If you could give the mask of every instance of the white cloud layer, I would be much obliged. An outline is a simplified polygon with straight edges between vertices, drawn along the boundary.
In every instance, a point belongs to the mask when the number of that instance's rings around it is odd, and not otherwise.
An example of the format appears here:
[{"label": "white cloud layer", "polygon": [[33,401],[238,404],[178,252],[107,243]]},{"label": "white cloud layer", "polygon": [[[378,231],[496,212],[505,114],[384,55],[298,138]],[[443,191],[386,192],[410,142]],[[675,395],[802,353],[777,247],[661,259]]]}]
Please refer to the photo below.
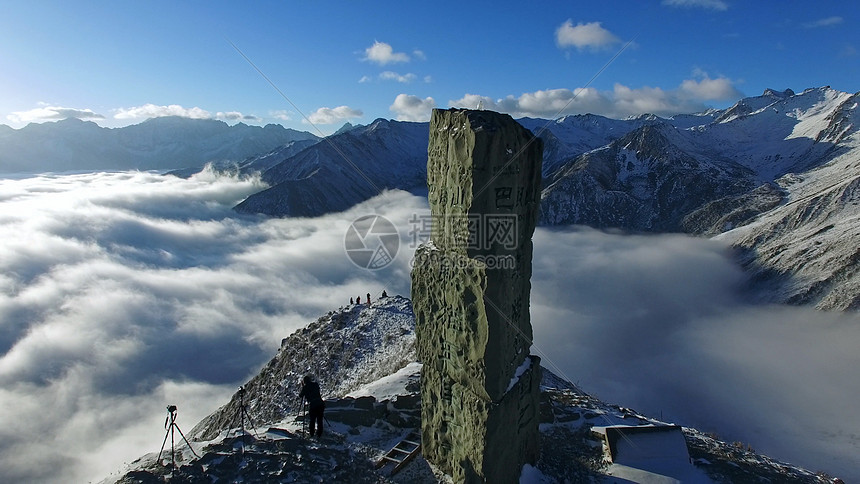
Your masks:
[{"label": "white cloud layer", "polygon": [[31,110],[15,112],[7,115],[7,119],[15,123],[25,124],[32,122],[55,121],[70,118],[74,118],[84,120],[99,120],[104,119],[104,116],[89,109],[72,108],[56,106],[45,105]]},{"label": "white cloud layer", "polygon": [[[263,219],[238,216],[229,208],[248,195],[265,187],[257,179],[242,180],[203,173],[188,180],[136,172],[53,176],[0,181],[0,409],[0,482],[95,482],[144,453],[157,452],[164,434],[165,405],[179,406],[179,423],[186,432],[201,418],[225,402],[235,390],[273,356],[282,338],[357,294],[379,294],[384,287],[389,294],[408,294],[408,256],[405,249],[395,265],[374,273],[354,267],[343,250],[343,237],[351,220],[381,210],[375,200],[349,213],[315,219]],[[408,194],[393,194],[385,215],[404,224],[424,202]]]},{"label": "white cloud layer", "polygon": [[[0,411],[0,482],[96,482],[126,461],[160,448],[166,404],[179,405],[179,424],[187,431],[203,416],[216,408],[273,356],[282,338],[359,293],[409,294],[410,217],[426,212],[426,199],[395,190],[343,213],[312,219],[264,219],[236,215],[229,207],[264,186],[256,179],[243,180],[204,173],[187,180],[144,172],[48,176],[0,181]],[[531,308],[536,348],[545,356],[543,364],[601,398],[750,444],[761,451],[851,480],[860,478],[860,417],[844,410],[860,397],[860,383],[852,373],[859,366],[860,315],[831,314],[800,308],[749,305],[740,294],[745,279],[720,244],[681,236],[627,236],[587,230],[536,230]],[[384,215],[401,229],[402,246],[394,264],[374,273],[355,267],[343,251],[343,237],[351,220],[373,213]]]},{"label": "white cloud layer", "polygon": [[844,412],[845,404],[860,398],[860,381],[853,375],[860,361],[856,346],[860,340],[860,314],[825,313],[809,308],[752,305],[743,301],[744,277],[720,244],[682,236],[623,236],[586,229],[553,231],[539,229],[535,236],[535,259],[531,305],[536,348],[546,354],[543,365],[564,375],[598,398],[681,424],[717,433],[723,440],[749,442],[756,450],[777,458],[842,477],[847,482],[860,479],[860,416]]},{"label": "white cloud layer", "polygon": [[558,46],[563,48],[570,47],[574,47],[581,51],[586,49],[597,50],[608,48],[620,42],[620,39],[609,31],[602,27],[601,22],[579,23],[575,26],[572,24],[572,20],[569,19],[556,29],[556,41]]},{"label": "white cloud layer", "polygon": [[383,42],[375,41],[371,46],[365,49],[365,55],[363,59],[381,65],[385,65],[393,63],[401,63],[410,61],[410,57],[408,54],[401,52],[395,52],[391,45]]},{"label": "white cloud layer", "polygon": [[[308,119],[311,123],[316,124],[324,125],[333,124],[345,120],[362,117],[364,113],[360,110],[357,110],[344,105],[333,108],[323,107],[308,115]],[[307,122],[305,119],[303,122]]]},{"label": "white cloud layer", "polygon": [[467,94],[460,99],[448,101],[450,107],[474,108],[479,105],[486,109],[509,113],[515,117],[530,117],[553,118],[564,115],[592,113],[619,119],[646,113],[664,116],[669,116],[681,113],[701,112],[708,108],[704,101],[724,101],[738,99],[743,96],[730,79],[722,77],[713,79],[703,75],[696,79],[684,80],[677,89],[671,90],[650,87],[632,88],[616,83],[612,91],[600,91],[594,88],[558,89],[541,90],[523,94],[518,97],[512,95],[499,99],[473,94]]},{"label": "white cloud layer", "polygon": [[724,11],[728,9],[728,4],[722,0],[663,0],[661,4],[676,7],[702,8],[720,11]]},{"label": "white cloud layer", "polygon": [[423,99],[417,96],[402,93],[397,95],[394,102],[388,109],[395,114],[398,121],[414,121],[418,122],[429,121],[432,110],[436,105],[435,101],[431,96]]}]

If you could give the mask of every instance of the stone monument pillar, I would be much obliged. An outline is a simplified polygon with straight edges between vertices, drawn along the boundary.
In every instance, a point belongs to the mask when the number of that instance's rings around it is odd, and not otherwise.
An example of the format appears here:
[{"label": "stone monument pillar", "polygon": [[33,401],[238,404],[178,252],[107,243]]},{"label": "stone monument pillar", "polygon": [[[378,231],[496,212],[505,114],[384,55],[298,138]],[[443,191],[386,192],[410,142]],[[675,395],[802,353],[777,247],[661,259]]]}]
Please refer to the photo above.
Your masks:
[{"label": "stone monument pillar", "polygon": [[538,423],[540,370],[539,357],[529,355],[532,337],[529,311],[532,241],[540,197],[542,141],[507,115],[488,111],[434,109],[430,125],[427,172],[432,224],[430,241],[417,249],[412,274],[412,295],[416,321],[418,355],[423,364],[421,383],[422,415],[422,447],[425,458],[453,476],[456,482],[518,482],[523,463],[534,463],[539,455]]}]

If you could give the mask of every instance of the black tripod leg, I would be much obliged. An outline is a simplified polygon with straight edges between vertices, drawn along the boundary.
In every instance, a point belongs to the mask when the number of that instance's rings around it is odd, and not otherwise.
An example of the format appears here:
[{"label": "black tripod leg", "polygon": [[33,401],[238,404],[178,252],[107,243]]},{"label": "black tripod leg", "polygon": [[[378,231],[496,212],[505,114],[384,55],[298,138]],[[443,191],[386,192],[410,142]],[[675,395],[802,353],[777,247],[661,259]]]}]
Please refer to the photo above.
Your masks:
[{"label": "black tripod leg", "polygon": [[259,435],[256,432],[256,424],[247,412],[245,408],[243,406],[242,410],[244,417],[246,417],[251,425],[252,426],[252,430],[256,438],[259,439]]},{"label": "black tripod leg", "polygon": [[160,462],[161,455],[164,449],[164,447],[166,443],[167,437],[168,437],[170,433],[170,429],[168,428],[166,433],[160,450],[158,456],[158,460],[159,464]]},{"label": "black tripod leg", "polygon": [[198,458],[200,458],[193,449],[190,443],[184,435],[178,425],[174,425],[179,432],[185,442],[194,455]]}]

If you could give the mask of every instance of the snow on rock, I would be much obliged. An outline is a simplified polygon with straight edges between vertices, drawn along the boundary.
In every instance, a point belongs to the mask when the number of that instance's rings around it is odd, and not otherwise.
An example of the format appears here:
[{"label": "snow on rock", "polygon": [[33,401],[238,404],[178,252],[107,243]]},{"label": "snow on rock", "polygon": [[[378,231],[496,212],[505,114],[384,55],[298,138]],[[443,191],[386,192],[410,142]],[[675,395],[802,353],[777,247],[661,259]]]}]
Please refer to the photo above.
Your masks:
[{"label": "snow on rock", "polygon": [[418,362],[412,362],[407,365],[396,372],[366,385],[346,395],[348,397],[352,397],[356,398],[364,396],[371,396],[378,400],[392,400],[398,396],[411,394],[417,392],[417,385],[421,370],[422,364]]},{"label": "snow on rock", "polygon": [[[296,415],[298,408],[298,394],[302,377],[311,373],[320,384],[324,398],[338,398],[367,384],[397,371],[415,360],[415,347],[414,318],[410,299],[399,296],[377,299],[369,308],[366,304],[355,304],[333,311],[284,339],[278,353],[258,374],[245,385],[246,393],[245,400],[249,412],[261,425],[279,422],[289,415]],[[199,423],[189,434],[198,438],[207,439],[234,425],[239,402],[237,394],[230,402]]]}]

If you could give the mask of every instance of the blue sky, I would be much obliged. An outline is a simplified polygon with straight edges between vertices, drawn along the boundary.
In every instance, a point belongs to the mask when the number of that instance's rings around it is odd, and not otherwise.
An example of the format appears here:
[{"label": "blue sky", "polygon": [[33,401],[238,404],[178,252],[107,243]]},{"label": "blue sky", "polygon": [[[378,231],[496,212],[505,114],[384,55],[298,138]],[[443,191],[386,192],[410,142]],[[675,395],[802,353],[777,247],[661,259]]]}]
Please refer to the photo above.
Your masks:
[{"label": "blue sky", "polygon": [[[530,2],[191,2],[114,2],[16,1],[4,1],[0,25],[0,122],[15,127],[72,116],[114,127],[137,123],[156,115],[175,114],[257,124],[278,123],[297,129],[329,133],[347,121],[364,124],[378,117],[406,120],[427,120],[431,107],[476,106],[508,112],[515,116],[551,117],[589,112],[618,118],[647,112],[668,115],[730,105],[741,97],[760,94],[765,88],[801,90],[826,85],[848,92],[859,91],[860,37],[856,27],[859,7],[853,2],[694,0]],[[234,44],[291,102],[286,99],[234,48]]]}]

